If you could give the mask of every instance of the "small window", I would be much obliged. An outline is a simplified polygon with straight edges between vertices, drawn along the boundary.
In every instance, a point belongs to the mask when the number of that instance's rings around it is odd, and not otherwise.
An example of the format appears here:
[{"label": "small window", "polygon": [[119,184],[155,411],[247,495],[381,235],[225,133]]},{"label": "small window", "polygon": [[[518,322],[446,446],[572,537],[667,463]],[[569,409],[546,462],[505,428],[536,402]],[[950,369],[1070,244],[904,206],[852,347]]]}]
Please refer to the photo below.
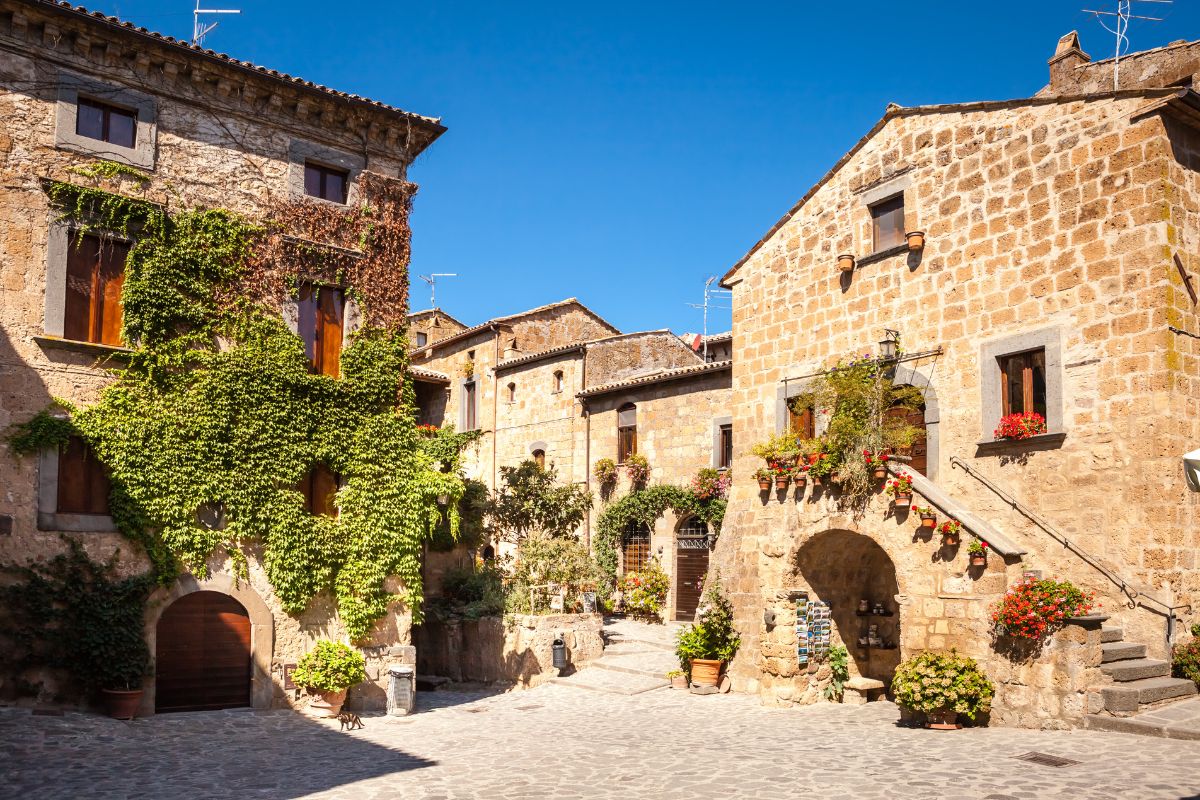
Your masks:
[{"label": "small window", "polygon": [[541,449],[532,450],[532,459],[541,469],[545,470],[545,451]]},{"label": "small window", "polygon": [[637,520],[632,520],[627,523],[623,533],[623,545],[622,550],[624,571],[628,573],[633,572],[639,572],[645,569],[650,560],[651,538],[650,531],[646,524]]},{"label": "small window", "polygon": [[106,515],[110,514],[108,501],[110,492],[110,482],[107,472],[88,445],[80,437],[72,437],[59,450],[57,498],[56,512],[62,514]]},{"label": "small window", "polygon": [[424,332],[417,332],[415,336],[415,342],[417,347],[423,347],[427,345],[428,341],[428,335]]},{"label": "small window", "polygon": [[299,488],[305,499],[305,508],[308,513],[317,516],[338,517],[338,510],[335,503],[335,497],[339,487],[340,477],[322,464],[316,464],[302,480]]},{"label": "small window", "polygon": [[342,345],[345,307],[345,293],[341,288],[305,283],[300,286],[298,298],[298,333],[304,342],[306,351],[314,372],[336,378],[339,376],[339,360]]},{"label": "small window", "polygon": [[628,457],[637,452],[636,408],[634,404],[625,404],[618,410],[617,446],[617,463],[625,463]]},{"label": "small window", "polygon": [[812,407],[800,407],[798,403],[789,402],[788,408],[789,416],[789,430],[801,439],[811,439],[815,437],[815,415]]},{"label": "small window", "polygon": [[729,469],[732,465],[733,451],[732,428],[732,424],[723,424],[719,426],[718,445],[718,468],[723,469]]},{"label": "small window", "polygon": [[876,252],[886,250],[905,243],[904,199],[902,194],[870,206],[872,220],[873,236],[873,245]]},{"label": "small window", "polygon": [[304,167],[305,171],[304,178],[305,194],[340,204],[345,204],[347,200],[347,191],[349,172],[346,170],[329,167],[306,160]]},{"label": "small window", "polygon": [[466,431],[472,431],[477,429],[476,410],[476,385],[473,380],[463,384],[463,396],[462,394],[464,429]]},{"label": "small window", "polygon": [[66,339],[116,346],[121,344],[122,310],[120,300],[124,277],[125,262],[130,248],[128,243],[72,232],[68,239],[67,273],[63,334]]},{"label": "small window", "polygon": [[999,360],[1001,383],[1002,415],[1020,413],[1037,413],[1046,418],[1047,412],[1045,356],[1045,348],[1041,348],[1025,352],[1001,356]]},{"label": "small window", "polygon": [[516,396],[516,384],[510,382],[506,388],[506,392],[507,402],[511,404],[515,402]]},{"label": "small window", "polygon": [[76,135],[109,143],[120,147],[131,148],[135,146],[137,122],[137,112],[104,103],[80,96],[77,103],[76,128]]},{"label": "small window", "polygon": [[553,391],[556,393],[562,392],[564,387],[564,376],[563,371],[559,370],[553,373]]}]

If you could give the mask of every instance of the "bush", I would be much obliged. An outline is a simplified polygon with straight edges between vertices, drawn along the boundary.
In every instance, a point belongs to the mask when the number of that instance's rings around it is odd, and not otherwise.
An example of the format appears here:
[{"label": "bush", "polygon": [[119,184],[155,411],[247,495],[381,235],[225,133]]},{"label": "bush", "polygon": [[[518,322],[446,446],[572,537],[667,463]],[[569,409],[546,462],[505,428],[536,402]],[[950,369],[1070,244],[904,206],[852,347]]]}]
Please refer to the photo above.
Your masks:
[{"label": "bush", "polygon": [[504,613],[506,605],[506,594],[502,569],[493,563],[485,563],[476,569],[469,567],[449,570],[442,578],[442,596],[427,603],[430,613],[440,618],[457,617],[468,619],[476,619],[487,616],[499,616]]},{"label": "bush", "polygon": [[1094,606],[1094,595],[1085,592],[1068,581],[1056,581],[1051,579],[1037,580],[1029,579],[1009,589],[1006,595],[992,608],[992,619],[998,634],[1034,640],[1038,640],[1060,628],[1067,618],[1087,614]]},{"label": "bush", "polygon": [[917,712],[928,713],[944,710],[956,712],[974,720],[978,714],[990,712],[994,688],[975,660],[952,651],[948,653],[924,652],[901,663],[894,674],[891,688],[898,704]]},{"label": "bush", "polygon": [[1200,626],[1193,625],[1192,629],[1193,637],[1190,641],[1175,645],[1172,652],[1173,675],[1178,678],[1185,678],[1191,680],[1200,688]]},{"label": "bush", "polygon": [[681,630],[678,635],[676,653],[682,668],[690,673],[692,659],[718,660],[725,662],[732,660],[740,645],[740,638],[733,625],[733,611],[731,603],[721,590],[718,578],[714,578],[706,589],[702,603],[698,610],[698,621]]},{"label": "bush", "polygon": [[320,692],[338,692],[365,680],[365,660],[361,652],[342,643],[328,640],[319,640],[314,649],[301,658],[292,675],[293,680],[297,685]]},{"label": "bush", "polygon": [[507,611],[515,613],[549,613],[549,608],[540,605],[535,608],[530,608],[530,588],[555,584],[567,588],[565,611],[581,606],[580,592],[594,590],[603,579],[603,574],[583,543],[574,538],[559,538],[535,533],[525,538],[519,546],[507,597]]},{"label": "bush", "polygon": [[627,612],[637,616],[651,618],[660,621],[670,584],[669,578],[662,569],[658,559],[654,558],[647,563],[646,568],[639,572],[626,573],[622,579],[620,585],[624,606]]}]

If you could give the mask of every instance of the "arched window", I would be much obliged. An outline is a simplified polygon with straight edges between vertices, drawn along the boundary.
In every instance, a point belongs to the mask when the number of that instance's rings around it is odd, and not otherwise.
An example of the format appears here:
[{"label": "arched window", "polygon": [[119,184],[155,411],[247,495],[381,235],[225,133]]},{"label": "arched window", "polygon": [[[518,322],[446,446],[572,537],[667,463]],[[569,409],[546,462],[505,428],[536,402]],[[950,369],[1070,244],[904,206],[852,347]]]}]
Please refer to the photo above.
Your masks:
[{"label": "arched window", "polygon": [[507,386],[507,402],[511,403],[515,402],[516,390],[516,384],[511,382]]},{"label": "arched window", "polygon": [[648,526],[642,522],[631,520],[626,524],[623,534],[622,550],[623,558],[623,565],[625,573],[642,571],[646,566],[650,558],[651,535]]},{"label": "arched window", "polygon": [[558,370],[553,373],[553,391],[556,393],[562,392],[564,387],[564,374],[562,370]]},{"label": "arched window", "polygon": [[709,530],[706,522],[697,516],[691,516],[680,526],[678,534],[680,538],[706,538]]},{"label": "arched window", "polygon": [[637,447],[636,406],[630,402],[620,407],[618,414],[617,443],[617,463],[624,463],[628,457],[636,453]]},{"label": "arched window", "polygon": [[541,449],[536,449],[532,451],[532,459],[540,468],[545,469],[545,451]]}]

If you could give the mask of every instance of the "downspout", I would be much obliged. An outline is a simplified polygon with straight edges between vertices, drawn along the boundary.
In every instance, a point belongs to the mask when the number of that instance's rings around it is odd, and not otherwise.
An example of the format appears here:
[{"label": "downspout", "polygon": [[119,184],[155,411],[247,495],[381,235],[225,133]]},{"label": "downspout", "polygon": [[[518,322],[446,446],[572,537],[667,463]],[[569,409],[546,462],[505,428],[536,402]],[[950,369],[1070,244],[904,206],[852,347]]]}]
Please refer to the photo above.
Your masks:
[{"label": "downspout", "polygon": [[[585,423],[585,461],[584,465],[585,477],[585,486],[588,492],[592,491],[592,476],[590,466],[590,413],[587,407],[586,398],[581,397],[580,401]],[[585,345],[582,352],[580,375],[580,392],[584,391],[587,385],[586,381],[587,349]],[[585,519],[585,545],[588,551],[591,552],[591,532],[592,510],[589,506]]]},{"label": "downspout", "polygon": [[502,332],[498,326],[493,325],[493,338],[494,344],[493,365],[491,369],[493,381],[492,403],[493,407],[492,424],[492,472],[491,491],[496,492],[498,473],[497,464],[498,447],[497,443],[498,437],[497,425],[498,417],[498,374],[496,367],[500,360],[500,340]]}]

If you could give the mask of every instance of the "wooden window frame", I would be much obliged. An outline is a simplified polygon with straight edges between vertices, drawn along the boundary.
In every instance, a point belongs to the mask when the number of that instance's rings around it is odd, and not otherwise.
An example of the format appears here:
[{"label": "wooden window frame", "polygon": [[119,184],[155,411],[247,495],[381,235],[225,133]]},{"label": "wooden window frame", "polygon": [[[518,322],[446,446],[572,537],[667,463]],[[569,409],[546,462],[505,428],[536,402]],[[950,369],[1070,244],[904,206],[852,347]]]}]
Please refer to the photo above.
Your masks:
[{"label": "wooden window frame", "polygon": [[544,470],[546,457],[545,451],[539,448],[532,451],[531,456],[531,460],[538,464],[539,468]]},{"label": "wooden window frame", "polygon": [[816,420],[814,408],[807,407],[797,412],[790,398],[787,402],[788,430],[802,439],[810,439],[815,438]]},{"label": "wooden window frame", "polygon": [[[110,144],[114,146],[133,150],[137,147],[139,115],[137,109],[133,109],[95,99],[84,95],[78,95],[76,103],[76,119],[75,134],[80,137]],[[80,110],[86,107],[98,110],[101,114],[101,135],[97,137],[88,135],[80,130]],[[127,144],[112,140],[112,118],[114,114],[126,117],[130,120],[132,140]]]},{"label": "wooden window frame", "polygon": [[[305,509],[310,515],[337,518],[339,514],[334,498],[342,483],[341,476],[322,463],[318,463],[313,466],[301,480],[298,488],[305,499]],[[318,494],[323,488],[327,490],[318,503]]]},{"label": "wooden window frame", "polygon": [[733,432],[731,423],[728,423],[719,425],[718,432],[718,469],[730,469],[732,466],[733,448]]},{"label": "wooden window frame", "polygon": [[477,385],[474,380],[466,381],[462,384],[463,392],[462,398],[463,418],[463,431],[469,431],[478,430],[477,407]]},{"label": "wooden window frame", "polygon": [[[63,297],[63,339],[117,347],[122,346],[123,308],[121,300],[126,264],[131,245],[127,240],[83,232],[76,228],[67,232],[67,248],[65,270],[65,291]],[[72,283],[86,284],[86,292],[71,292]],[[119,265],[114,268],[119,253]]]},{"label": "wooden window frame", "polygon": [[[617,411],[617,464],[625,464],[628,457],[637,453],[637,443],[636,405],[632,403],[625,403]],[[634,415],[634,423],[621,425],[621,415],[627,411],[632,411]]]},{"label": "wooden window frame", "polygon": [[[1048,390],[1046,372],[1046,355],[1045,348],[1036,348],[1014,353],[1007,353],[997,357],[1000,377],[1001,416],[1006,416],[1013,413],[1025,413],[1036,412],[1045,417],[1048,406]],[[1009,391],[1010,377],[1009,370],[1017,361],[1021,370],[1022,409],[1013,408]],[[1039,355],[1041,362],[1040,367],[1043,376],[1041,390],[1041,411],[1036,410],[1038,406],[1037,389],[1035,382],[1035,372]]]},{"label": "wooden window frame", "polygon": [[[626,573],[642,571],[652,558],[653,530],[643,522],[631,520],[622,532],[621,548],[622,558],[622,570]],[[636,534],[638,542],[630,542]],[[632,546],[632,553],[638,558],[630,559]],[[637,561],[631,565],[630,561]]]},{"label": "wooden window frame", "polygon": [[[873,252],[882,252],[905,244],[905,200],[903,192],[884,198],[868,205],[871,220]],[[892,218],[898,212],[899,229],[885,228],[881,224],[885,218]],[[895,241],[890,240],[895,237]]]},{"label": "wooden window frame", "polygon": [[340,357],[345,336],[345,326],[347,303],[346,292],[343,287],[325,285],[308,281],[301,283],[297,295],[297,332],[303,341],[309,360],[311,371],[334,378],[340,378]]},{"label": "wooden window frame", "polygon": [[553,374],[553,393],[561,393],[564,389],[564,374],[562,370],[556,370]]},{"label": "wooden window frame", "polygon": [[415,346],[420,348],[427,346],[428,342],[428,337],[427,333],[423,332],[416,332],[415,337]]},{"label": "wooden window frame", "polygon": [[109,498],[111,483],[107,471],[90,446],[80,437],[72,436],[58,451],[58,478],[56,493],[55,513],[96,517],[110,517]]},{"label": "wooden window frame", "polygon": [[[340,205],[346,205],[348,201],[351,170],[341,167],[334,167],[312,159],[305,159],[303,166],[304,192],[306,196],[312,197]],[[328,186],[329,179],[334,176],[338,177],[341,181],[341,192],[335,197],[328,196],[331,190]],[[310,171],[316,174],[317,184],[317,194],[312,193],[309,189]]]}]

